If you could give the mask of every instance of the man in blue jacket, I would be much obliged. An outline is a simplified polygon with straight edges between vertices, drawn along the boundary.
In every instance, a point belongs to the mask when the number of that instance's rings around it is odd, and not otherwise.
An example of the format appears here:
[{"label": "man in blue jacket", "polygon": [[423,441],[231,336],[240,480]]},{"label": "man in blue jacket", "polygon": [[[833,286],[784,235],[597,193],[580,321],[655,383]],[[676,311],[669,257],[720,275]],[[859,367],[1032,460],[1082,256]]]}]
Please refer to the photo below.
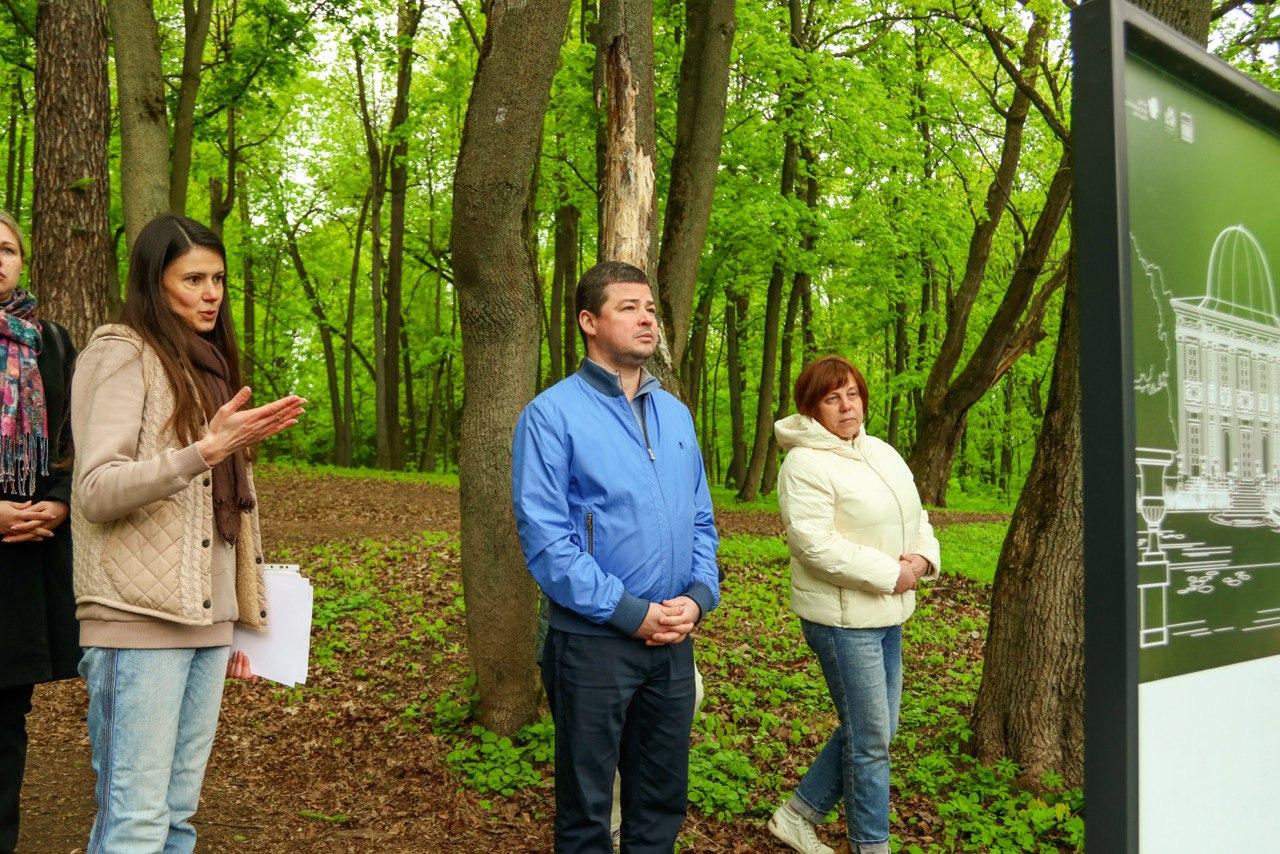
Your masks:
[{"label": "man in blue jacket", "polygon": [[604,262],[585,272],[575,294],[587,356],[578,372],[537,396],[519,417],[513,444],[513,500],[521,545],[531,573],[550,601],[549,628],[542,659],[543,679],[555,723],[556,852],[605,854],[611,850],[609,821],[615,768],[622,779],[622,851],[671,852],[686,814],[689,740],[695,697],[692,633],[702,617],[718,603],[717,536],[700,452],[689,410],[644,368],[660,340],[656,309],[645,272],[626,263]]}]

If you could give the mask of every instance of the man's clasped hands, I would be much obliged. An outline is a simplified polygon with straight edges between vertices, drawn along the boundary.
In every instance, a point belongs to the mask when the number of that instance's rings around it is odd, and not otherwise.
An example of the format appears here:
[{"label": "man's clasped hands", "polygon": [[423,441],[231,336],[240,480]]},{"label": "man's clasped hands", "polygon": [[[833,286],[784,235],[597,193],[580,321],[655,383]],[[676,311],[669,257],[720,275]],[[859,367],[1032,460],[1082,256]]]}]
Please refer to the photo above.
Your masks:
[{"label": "man's clasped hands", "polygon": [[693,631],[700,617],[700,608],[692,598],[683,595],[657,603],[649,603],[648,611],[644,620],[634,636],[644,640],[647,646],[655,646],[680,643]]}]

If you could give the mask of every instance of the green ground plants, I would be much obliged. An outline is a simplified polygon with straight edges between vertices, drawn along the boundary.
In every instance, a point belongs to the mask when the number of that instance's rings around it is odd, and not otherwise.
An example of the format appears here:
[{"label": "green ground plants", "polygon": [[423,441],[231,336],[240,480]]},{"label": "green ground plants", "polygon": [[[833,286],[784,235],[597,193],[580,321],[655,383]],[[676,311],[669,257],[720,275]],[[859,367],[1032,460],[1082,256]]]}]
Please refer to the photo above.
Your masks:
[{"label": "green ground plants", "polygon": [[[970,736],[968,720],[981,676],[981,648],[986,630],[986,603],[1005,525],[982,523],[939,528],[948,576],[920,594],[917,613],[905,626],[905,685],[899,733],[894,746],[894,847],[910,852],[1083,850],[1083,795],[1049,776],[1039,796],[1018,788],[1014,764],[981,765],[963,751]],[[710,614],[696,637],[699,666],[706,680],[707,699],[695,723],[690,764],[690,801],[693,808],[711,819],[728,822],[747,817],[762,821],[793,789],[835,725],[836,718],[819,669],[788,606],[788,553],[778,537],[728,536],[721,543],[720,560],[725,573],[721,608]],[[507,739],[468,724],[472,686],[464,681],[442,695],[435,707],[434,731],[453,743],[448,761],[463,783],[485,793],[508,795],[523,787],[549,785],[553,730],[548,717]]]}]

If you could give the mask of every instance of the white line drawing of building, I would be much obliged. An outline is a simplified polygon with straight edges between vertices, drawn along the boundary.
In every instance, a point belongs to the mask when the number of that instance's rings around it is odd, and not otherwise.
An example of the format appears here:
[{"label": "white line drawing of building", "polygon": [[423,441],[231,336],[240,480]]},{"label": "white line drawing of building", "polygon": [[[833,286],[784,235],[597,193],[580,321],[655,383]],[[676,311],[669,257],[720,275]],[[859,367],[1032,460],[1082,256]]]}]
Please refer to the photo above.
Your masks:
[{"label": "white line drawing of building", "polygon": [[[1135,458],[1139,473],[1136,495],[1140,537],[1138,567],[1139,647],[1167,647],[1172,636],[1205,637],[1237,629],[1229,626],[1209,627],[1203,619],[1172,623],[1170,595],[1212,595],[1219,585],[1234,589],[1251,580],[1250,570],[1275,568],[1275,564],[1241,567],[1234,564],[1231,546],[1193,541],[1165,524],[1167,511],[1200,512],[1218,526],[1280,529],[1280,321],[1271,269],[1260,242],[1243,224],[1223,228],[1211,246],[1204,296],[1175,298],[1165,284],[1161,267],[1145,258],[1132,235],[1134,297],[1146,306],[1141,315],[1155,325],[1150,334],[1135,340],[1134,398],[1143,427]],[[1280,630],[1280,609],[1258,609],[1244,631]]]},{"label": "white line drawing of building", "polygon": [[1174,486],[1166,495],[1170,509],[1217,511],[1212,518],[1220,524],[1238,526],[1280,525],[1276,510],[1280,505],[1280,323],[1269,262],[1258,239],[1241,223],[1224,229],[1216,238],[1210,254],[1204,296],[1169,299],[1175,317],[1177,474]]}]

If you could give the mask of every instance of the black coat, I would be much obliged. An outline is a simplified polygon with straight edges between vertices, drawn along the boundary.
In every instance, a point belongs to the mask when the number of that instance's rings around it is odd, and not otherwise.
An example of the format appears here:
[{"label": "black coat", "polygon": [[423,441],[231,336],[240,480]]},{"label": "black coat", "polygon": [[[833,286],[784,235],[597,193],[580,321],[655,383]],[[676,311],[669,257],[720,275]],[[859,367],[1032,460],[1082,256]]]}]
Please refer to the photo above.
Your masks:
[{"label": "black coat", "polygon": [[[79,636],[72,583],[72,548],[69,518],[56,528],[54,538],[40,542],[13,544],[0,543],[0,688],[75,677],[80,655]],[[65,328],[43,319],[43,345],[38,361],[45,392],[50,436],[50,473],[38,479],[34,496],[23,496],[0,492],[0,499],[12,501],[59,500],[69,505],[72,479],[71,468],[54,465],[69,458],[71,449],[69,420],[71,380],[75,353]]]}]

